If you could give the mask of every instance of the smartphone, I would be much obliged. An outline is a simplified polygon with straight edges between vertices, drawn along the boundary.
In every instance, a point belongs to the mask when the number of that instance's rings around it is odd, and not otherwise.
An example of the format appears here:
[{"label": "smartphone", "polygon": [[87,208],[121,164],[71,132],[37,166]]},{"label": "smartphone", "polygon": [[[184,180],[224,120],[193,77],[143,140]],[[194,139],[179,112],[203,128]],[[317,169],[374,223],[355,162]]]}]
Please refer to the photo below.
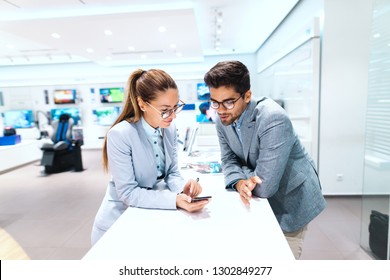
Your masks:
[{"label": "smartphone", "polygon": [[191,202],[201,201],[203,200],[207,200],[213,198],[210,196],[198,196],[200,197],[196,197],[192,198]]}]

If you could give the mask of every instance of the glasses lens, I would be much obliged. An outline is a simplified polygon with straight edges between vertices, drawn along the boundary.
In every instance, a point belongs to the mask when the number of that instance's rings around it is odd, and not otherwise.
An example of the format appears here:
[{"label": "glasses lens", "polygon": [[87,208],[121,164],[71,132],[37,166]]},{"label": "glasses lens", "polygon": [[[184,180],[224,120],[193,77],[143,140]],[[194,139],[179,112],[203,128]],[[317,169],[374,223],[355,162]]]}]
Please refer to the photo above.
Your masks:
[{"label": "glasses lens", "polygon": [[182,111],[182,110],[184,106],[184,104],[180,104],[179,106],[174,109],[175,114],[177,114]]},{"label": "glasses lens", "polygon": [[210,107],[214,109],[218,109],[219,107],[219,103],[214,101],[211,101],[210,103]]},{"label": "glasses lens", "polygon": [[224,103],[223,101],[223,106],[227,109],[233,109],[234,107],[234,101],[225,101]]},{"label": "glasses lens", "polygon": [[169,117],[173,112],[173,110],[170,110],[162,113],[162,118],[165,119]]}]

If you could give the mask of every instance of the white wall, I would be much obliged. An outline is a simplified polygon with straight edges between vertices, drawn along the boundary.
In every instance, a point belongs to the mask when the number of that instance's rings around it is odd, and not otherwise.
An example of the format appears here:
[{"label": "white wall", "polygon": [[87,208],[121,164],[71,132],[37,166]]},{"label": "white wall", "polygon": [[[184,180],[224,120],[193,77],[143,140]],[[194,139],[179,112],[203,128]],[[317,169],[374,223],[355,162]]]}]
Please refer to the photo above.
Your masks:
[{"label": "white wall", "polygon": [[321,181],[327,193],[332,194],[361,194],[363,183],[364,149],[366,101],[367,99],[368,83],[369,40],[372,8],[372,0],[352,0],[332,1],[325,1],[324,10],[324,22],[322,50],[321,108],[320,119],[320,161],[319,165]]},{"label": "white wall", "polygon": [[302,27],[314,17],[320,17],[322,40],[320,91],[319,140],[319,172],[324,194],[362,194],[364,149],[365,116],[367,93],[369,46],[369,37],[371,13],[371,0],[303,0],[274,33],[265,46],[259,49],[257,56],[257,68],[261,70],[296,46],[299,38],[304,39],[304,35],[299,33]]}]

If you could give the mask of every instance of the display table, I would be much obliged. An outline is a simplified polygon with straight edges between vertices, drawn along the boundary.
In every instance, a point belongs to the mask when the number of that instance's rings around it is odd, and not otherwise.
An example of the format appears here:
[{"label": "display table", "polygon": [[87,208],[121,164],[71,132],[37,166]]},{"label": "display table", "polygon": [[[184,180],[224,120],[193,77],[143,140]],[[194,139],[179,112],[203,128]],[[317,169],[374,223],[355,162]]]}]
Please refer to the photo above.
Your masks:
[{"label": "display table", "polygon": [[161,210],[134,208],[128,208],[107,232],[90,250],[82,259],[87,260],[168,260],[195,261],[216,260],[220,261],[249,260],[294,260],[293,255],[274,215],[267,200],[257,198],[252,200],[251,207],[247,208],[241,201],[237,193],[224,190],[223,175],[199,175],[203,190],[202,195],[212,195],[213,197],[209,204],[201,211],[196,213],[189,213],[182,210]]},{"label": "display table", "polygon": [[40,141],[38,140],[22,140],[22,142],[14,145],[0,146],[0,173],[13,168],[32,162],[38,160],[42,157],[42,152],[39,147]]}]

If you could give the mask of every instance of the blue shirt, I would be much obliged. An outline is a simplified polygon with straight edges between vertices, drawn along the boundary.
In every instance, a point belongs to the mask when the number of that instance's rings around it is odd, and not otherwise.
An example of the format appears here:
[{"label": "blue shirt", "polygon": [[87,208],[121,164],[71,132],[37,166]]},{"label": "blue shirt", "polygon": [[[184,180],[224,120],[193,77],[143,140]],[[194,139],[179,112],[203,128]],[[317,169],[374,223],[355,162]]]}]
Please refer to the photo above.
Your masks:
[{"label": "blue shirt", "polygon": [[241,126],[244,119],[245,114],[247,110],[246,108],[244,111],[238,119],[239,120],[234,121],[232,124],[232,126],[235,130],[242,145],[241,130]]},{"label": "blue shirt", "polygon": [[156,128],[156,129],[152,127],[145,121],[143,117],[141,119],[144,130],[146,134],[146,136],[148,140],[151,144],[153,148],[153,153],[157,168],[157,177],[161,177],[161,176],[165,175],[165,155],[163,143],[162,132],[161,128]]}]

